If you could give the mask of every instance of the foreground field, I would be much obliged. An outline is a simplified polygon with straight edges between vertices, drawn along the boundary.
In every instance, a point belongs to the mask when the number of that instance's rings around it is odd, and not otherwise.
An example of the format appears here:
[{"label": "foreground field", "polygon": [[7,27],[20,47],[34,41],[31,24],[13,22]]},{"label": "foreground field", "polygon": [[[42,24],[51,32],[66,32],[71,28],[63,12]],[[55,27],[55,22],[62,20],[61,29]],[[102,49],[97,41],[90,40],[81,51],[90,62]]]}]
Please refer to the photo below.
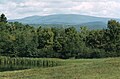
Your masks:
[{"label": "foreground field", "polygon": [[72,59],[66,60],[62,60],[60,61],[67,63],[62,66],[51,67],[45,68],[36,68],[23,70],[9,71],[0,72],[0,79],[120,79],[120,58],[109,58],[105,59],[82,59],[76,60]]}]

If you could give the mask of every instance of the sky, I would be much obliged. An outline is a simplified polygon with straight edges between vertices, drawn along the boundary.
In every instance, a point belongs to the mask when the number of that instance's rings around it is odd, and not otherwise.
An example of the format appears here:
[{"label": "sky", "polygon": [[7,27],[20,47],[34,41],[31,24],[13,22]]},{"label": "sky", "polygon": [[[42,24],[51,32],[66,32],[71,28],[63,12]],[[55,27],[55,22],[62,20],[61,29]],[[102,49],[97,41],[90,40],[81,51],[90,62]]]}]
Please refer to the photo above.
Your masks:
[{"label": "sky", "polygon": [[0,14],[3,13],[7,16],[8,19],[16,19],[25,17],[30,16],[36,15],[43,16],[57,14],[74,14],[87,15],[101,17],[119,18],[120,18],[120,0],[0,0]]}]

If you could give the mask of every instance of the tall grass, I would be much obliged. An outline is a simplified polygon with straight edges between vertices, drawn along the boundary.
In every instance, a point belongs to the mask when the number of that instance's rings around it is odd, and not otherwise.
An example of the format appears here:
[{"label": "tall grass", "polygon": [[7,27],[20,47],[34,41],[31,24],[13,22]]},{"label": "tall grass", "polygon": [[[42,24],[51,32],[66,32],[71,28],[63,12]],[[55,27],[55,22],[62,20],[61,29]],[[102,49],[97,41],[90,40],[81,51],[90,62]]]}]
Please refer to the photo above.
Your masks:
[{"label": "tall grass", "polygon": [[12,69],[23,69],[27,68],[42,67],[49,67],[58,66],[62,65],[62,61],[59,59],[52,59],[38,58],[16,58],[4,57],[0,57],[0,68],[3,69],[1,68]]}]

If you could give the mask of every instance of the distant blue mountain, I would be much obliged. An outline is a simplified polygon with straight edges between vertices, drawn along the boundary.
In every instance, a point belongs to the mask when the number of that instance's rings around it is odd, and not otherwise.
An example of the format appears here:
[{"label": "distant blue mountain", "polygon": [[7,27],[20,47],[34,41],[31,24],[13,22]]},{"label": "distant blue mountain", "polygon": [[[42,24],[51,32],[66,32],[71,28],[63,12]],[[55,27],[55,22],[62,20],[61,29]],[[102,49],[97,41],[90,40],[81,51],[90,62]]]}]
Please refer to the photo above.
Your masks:
[{"label": "distant blue mountain", "polygon": [[101,29],[105,28],[103,29],[107,28],[107,22],[97,21],[93,22],[91,22],[80,24],[80,26],[85,26],[89,28],[90,29]]},{"label": "distant blue mountain", "polygon": [[94,28],[92,27],[97,28],[105,28],[107,25],[108,20],[113,19],[118,20],[116,21],[120,21],[120,19],[111,18],[107,18],[97,17],[84,15],[70,14],[57,14],[59,15],[55,15],[43,16],[33,16],[27,17],[20,19],[8,20],[11,22],[15,22],[16,21],[26,24],[59,24],[74,25],[87,26],[91,28]]}]

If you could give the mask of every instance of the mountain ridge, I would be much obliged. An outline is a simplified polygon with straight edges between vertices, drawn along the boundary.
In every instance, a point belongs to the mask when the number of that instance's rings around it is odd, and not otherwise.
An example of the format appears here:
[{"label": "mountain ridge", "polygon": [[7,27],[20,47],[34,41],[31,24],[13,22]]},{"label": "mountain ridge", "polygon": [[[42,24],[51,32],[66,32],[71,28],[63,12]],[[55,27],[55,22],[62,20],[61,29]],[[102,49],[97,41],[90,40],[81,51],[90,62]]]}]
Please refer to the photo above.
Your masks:
[{"label": "mountain ridge", "polygon": [[93,16],[84,15],[72,14],[56,14],[54,15],[41,16],[35,15],[36,16],[31,16],[20,19],[9,20],[9,22],[13,22],[17,21],[22,23],[25,24],[62,24],[73,25],[77,25],[86,26],[95,27],[96,24],[99,28],[101,25],[102,28],[107,26],[108,19],[109,20],[114,19],[120,22],[120,19],[112,18],[97,17]]}]

